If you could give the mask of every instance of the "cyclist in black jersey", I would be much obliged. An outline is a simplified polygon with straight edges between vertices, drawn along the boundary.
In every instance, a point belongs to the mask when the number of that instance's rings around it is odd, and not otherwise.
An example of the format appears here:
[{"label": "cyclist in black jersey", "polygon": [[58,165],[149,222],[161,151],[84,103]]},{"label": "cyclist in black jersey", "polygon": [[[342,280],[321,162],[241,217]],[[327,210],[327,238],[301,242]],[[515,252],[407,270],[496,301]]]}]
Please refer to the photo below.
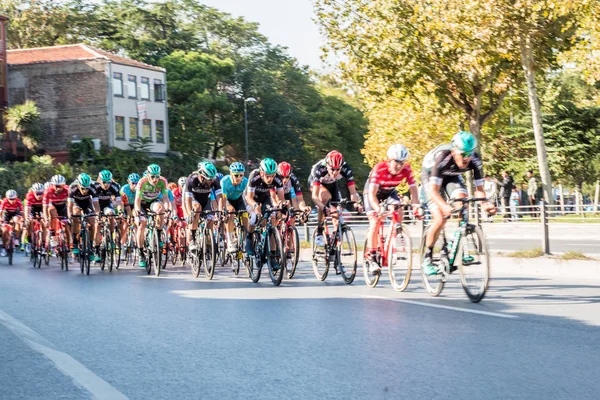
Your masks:
[{"label": "cyclist in black jersey", "polygon": [[[248,232],[250,233],[255,230],[255,226],[258,216],[264,214],[268,205],[277,208],[284,202],[284,196],[283,185],[280,179],[276,176],[277,168],[277,164],[272,158],[264,158],[260,164],[260,168],[252,171],[250,175],[245,197],[248,211],[250,215],[250,220]],[[250,234],[246,237],[245,250],[250,255],[254,255]],[[271,216],[276,219],[276,214]]]},{"label": "cyclist in black jersey", "polygon": [[111,172],[107,170],[102,170],[99,174],[97,181],[92,184],[98,199],[100,209],[104,215],[108,216],[108,221],[110,232],[114,232],[115,225],[115,221],[114,217],[116,208],[119,215],[123,212],[123,208],[120,191],[120,185],[113,181],[113,177]]},{"label": "cyclist in black jersey", "polygon": [[[83,173],[78,176],[77,186],[69,188],[67,215],[73,226],[72,231],[73,239],[72,243],[73,247],[73,254],[78,254],[79,230],[80,218],[72,218],[73,215],[82,215],[92,213],[100,214],[100,210],[97,196],[92,184],[91,177],[87,174]],[[95,217],[88,217],[88,223],[91,229],[90,236],[94,238],[95,252],[94,261],[98,262],[102,259],[99,254],[99,235],[97,235],[98,229],[97,221]]]},{"label": "cyclist in black jersey", "polygon": [[[422,268],[427,275],[433,275],[438,273],[438,269],[432,262],[433,248],[446,221],[445,217],[451,216],[453,209],[442,196],[445,195],[448,199],[465,198],[469,195],[461,175],[468,171],[474,171],[475,197],[486,197],[483,188],[484,177],[481,159],[475,151],[478,142],[471,133],[463,131],[454,136],[451,143],[436,147],[425,156],[421,173],[421,182],[424,190],[428,208],[433,218],[432,224],[426,238],[426,244],[427,248]],[[495,207],[489,202],[485,202],[482,207],[489,213],[495,213]]]}]

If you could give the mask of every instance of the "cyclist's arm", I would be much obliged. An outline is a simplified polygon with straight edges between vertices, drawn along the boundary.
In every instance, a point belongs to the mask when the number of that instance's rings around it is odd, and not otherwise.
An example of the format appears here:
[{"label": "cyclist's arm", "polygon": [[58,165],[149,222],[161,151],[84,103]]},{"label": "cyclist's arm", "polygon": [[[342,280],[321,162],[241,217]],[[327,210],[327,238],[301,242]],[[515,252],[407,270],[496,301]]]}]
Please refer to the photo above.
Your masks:
[{"label": "cyclist's arm", "polygon": [[416,184],[409,186],[409,190],[412,204],[414,205],[412,206],[418,206],[420,205],[417,186]]},{"label": "cyclist's arm", "polygon": [[251,207],[256,209],[257,205],[257,204],[254,200],[254,188],[253,188],[250,186],[249,185],[245,193],[246,199],[246,203]]},{"label": "cyclist's arm", "polygon": [[69,198],[68,197],[67,204],[67,215],[69,219],[72,217],[73,213],[74,202],[73,199]]},{"label": "cyclist's arm", "polygon": [[368,197],[369,203],[371,207],[376,214],[379,214],[380,210],[379,202],[377,198],[377,192],[379,188],[380,185],[375,183],[369,183],[368,193]]},{"label": "cyclist's arm", "polygon": [[141,206],[142,198],[140,192],[141,194],[141,190],[140,190],[136,192],[134,203],[134,211],[137,211],[135,212],[140,213],[141,211]]}]

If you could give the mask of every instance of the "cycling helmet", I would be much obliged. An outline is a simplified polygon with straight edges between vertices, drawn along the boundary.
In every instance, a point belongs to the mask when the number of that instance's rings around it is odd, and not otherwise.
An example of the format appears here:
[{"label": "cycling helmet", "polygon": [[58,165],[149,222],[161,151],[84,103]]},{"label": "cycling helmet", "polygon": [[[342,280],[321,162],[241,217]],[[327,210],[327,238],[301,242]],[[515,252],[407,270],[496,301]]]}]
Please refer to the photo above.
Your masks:
[{"label": "cycling helmet", "polygon": [[139,174],[135,173],[133,173],[129,175],[128,178],[129,181],[134,184],[137,184],[141,178],[140,178]]},{"label": "cycling helmet", "polygon": [[147,170],[148,174],[153,175],[160,175],[161,173],[161,168],[156,164],[150,164],[147,168]]},{"label": "cycling helmet", "polygon": [[111,182],[113,177],[111,172],[108,170],[103,170],[99,172],[99,177],[102,183],[109,183]]},{"label": "cycling helmet", "polygon": [[146,177],[148,174],[148,170],[144,170],[143,175],[141,176]]},{"label": "cycling helmet", "polygon": [[198,165],[198,170],[199,174],[208,179],[215,179],[217,176],[217,172],[216,168],[212,163],[208,162],[200,162]]},{"label": "cycling helmet", "polygon": [[328,153],[326,157],[326,162],[327,166],[328,166],[335,169],[341,168],[341,167],[343,163],[343,157],[341,153],[335,150],[333,150]]},{"label": "cycling helmet", "polygon": [[44,185],[44,190],[49,188],[52,184],[52,182],[46,182]]},{"label": "cycling helmet", "polygon": [[32,191],[38,193],[44,191],[45,188],[43,187],[45,186],[40,183],[34,183],[31,188]]},{"label": "cycling helmet", "polygon": [[77,181],[77,183],[81,186],[85,188],[89,187],[91,184],[91,178],[88,174],[84,173],[82,173],[78,176]]},{"label": "cycling helmet", "polygon": [[174,191],[178,187],[176,183],[174,182],[169,182],[167,187],[168,187],[169,190]]},{"label": "cycling helmet", "polygon": [[404,145],[400,144],[395,144],[388,148],[387,153],[387,158],[390,160],[394,160],[402,162],[402,161],[406,161],[409,157],[409,152]]},{"label": "cycling helmet", "polygon": [[5,197],[11,200],[12,200],[17,198],[17,192],[14,190],[8,190],[5,195]]},{"label": "cycling helmet", "polygon": [[270,175],[275,174],[277,171],[277,163],[271,158],[264,158],[260,163],[260,171],[264,172],[265,174]]},{"label": "cycling helmet", "polygon": [[187,182],[187,178],[183,176],[178,179],[178,185],[181,186],[185,186]]},{"label": "cycling helmet", "polygon": [[222,177],[223,179],[223,174],[219,172],[216,175],[216,179],[219,181],[221,181]]},{"label": "cycling helmet", "polygon": [[475,137],[469,132],[465,131],[462,131],[453,136],[452,140],[452,144],[461,151],[466,152],[470,152],[474,150],[477,145],[477,141]]},{"label": "cycling helmet", "polygon": [[63,185],[66,183],[66,179],[61,175],[54,175],[51,179],[51,184],[56,185]]},{"label": "cycling helmet", "polygon": [[243,163],[239,162],[235,162],[231,164],[229,168],[231,173],[243,173],[245,172],[245,168]]},{"label": "cycling helmet", "polygon": [[282,177],[286,178],[290,176],[292,171],[292,166],[287,162],[281,162],[278,164],[277,173]]}]

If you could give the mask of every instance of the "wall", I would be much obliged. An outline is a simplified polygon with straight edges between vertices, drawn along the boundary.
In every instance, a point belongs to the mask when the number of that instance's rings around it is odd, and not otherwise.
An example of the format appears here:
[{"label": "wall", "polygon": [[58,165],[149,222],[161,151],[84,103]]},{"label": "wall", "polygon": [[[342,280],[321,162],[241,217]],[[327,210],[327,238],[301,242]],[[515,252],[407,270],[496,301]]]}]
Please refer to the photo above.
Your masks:
[{"label": "wall", "polygon": [[8,65],[8,88],[9,106],[22,103],[26,100],[32,100],[36,102],[41,111],[42,127],[42,147],[49,153],[68,150],[71,140],[89,137],[101,139],[105,145],[109,145],[108,136],[109,131],[107,101],[107,81],[105,73],[106,60],[95,61],[74,61],[20,65]]},{"label": "wall", "polygon": [[[114,72],[122,74],[123,82],[123,97],[112,95],[112,115],[111,128],[112,142],[116,148],[129,149],[129,144],[131,140],[131,135],[129,123],[129,117],[138,118],[137,106],[137,102],[144,101],[146,106],[147,114],[146,118],[151,120],[151,134],[152,144],[150,148],[150,152],[161,154],[167,153],[169,146],[169,139],[168,122],[166,100],[159,102],[155,101],[154,92],[154,79],[160,79],[163,84],[166,84],[166,74],[161,71],[156,71],[113,63],[111,63],[110,68],[111,72],[110,76],[111,88],[112,89],[113,76]],[[116,116],[124,117],[125,129],[125,140],[120,140],[116,139],[114,120]],[[150,85],[150,100],[141,100],[141,77],[149,77]],[[128,79],[128,75],[136,76],[137,80],[137,98],[131,98],[128,96],[133,95],[129,90]],[[164,122],[164,143],[158,143],[156,136],[156,120]],[[142,123],[140,119],[139,124],[139,133],[141,137]]]}]

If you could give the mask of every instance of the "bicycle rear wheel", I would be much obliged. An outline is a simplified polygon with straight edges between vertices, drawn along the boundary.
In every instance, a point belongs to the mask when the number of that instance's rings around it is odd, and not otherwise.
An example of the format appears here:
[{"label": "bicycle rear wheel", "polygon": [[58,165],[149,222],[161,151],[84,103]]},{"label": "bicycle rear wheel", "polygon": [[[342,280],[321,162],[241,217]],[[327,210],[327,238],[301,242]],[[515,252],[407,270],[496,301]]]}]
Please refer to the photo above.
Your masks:
[{"label": "bicycle rear wheel", "polygon": [[389,246],[388,261],[388,269],[390,282],[394,290],[399,291],[404,291],[407,287],[410,281],[413,263],[412,248],[412,241],[409,235],[400,228],[398,228]]},{"label": "bicycle rear wheel", "polygon": [[457,255],[458,268],[460,273],[461,284],[468,297],[472,302],[476,303],[482,300],[486,293],[490,277],[490,264],[489,253],[485,237],[480,227],[474,227],[474,229],[470,230],[465,237],[461,238]]},{"label": "bicycle rear wheel", "polygon": [[[422,267],[425,256],[426,248],[426,238],[428,231],[427,227],[423,231],[423,235],[421,239],[420,254],[420,268],[421,276],[425,289],[431,296],[436,297],[440,295],[443,290],[445,282],[444,274],[440,273],[433,275],[426,275]],[[432,256],[432,261],[434,265],[437,265],[438,269],[442,271],[446,269],[448,262],[447,257],[440,252],[443,246],[445,233],[442,229],[438,240],[434,246],[434,250]]]},{"label": "bicycle rear wheel", "polygon": [[343,279],[346,284],[350,284],[355,280],[357,269],[357,248],[354,234],[351,228],[347,226],[342,226],[342,236],[340,246],[337,253],[342,276]]},{"label": "bicycle rear wheel", "polygon": [[255,252],[254,256],[247,255],[246,260],[246,266],[247,270],[252,282],[257,283],[260,278],[262,270],[262,251],[259,252],[257,248],[260,241],[260,234],[255,231],[250,233],[252,240],[252,246]]},{"label": "bicycle rear wheel", "polygon": [[162,266],[162,250],[160,246],[161,236],[157,231],[154,231],[152,235],[152,253],[154,258],[153,262],[154,266],[154,273],[157,278],[160,274]]},{"label": "bicycle rear wheel", "polygon": [[121,253],[122,249],[121,244],[121,234],[119,225],[117,224],[113,233],[113,237],[112,242],[113,240],[114,260],[114,268],[119,269],[121,261],[122,254]]},{"label": "bicycle rear wheel", "polygon": [[107,231],[104,231],[103,234],[102,240],[100,246],[100,258],[101,256],[100,269],[103,271],[105,268],[107,262],[108,248],[108,242]]},{"label": "bicycle rear wheel", "polygon": [[317,228],[313,229],[312,242],[312,263],[313,271],[318,280],[324,281],[328,277],[330,259],[329,255],[328,242],[328,235],[324,235],[325,242],[325,246],[321,247],[316,244]]},{"label": "bicycle rear wheel", "polygon": [[281,239],[285,241],[285,254],[286,264],[287,278],[292,279],[295,273],[297,266],[299,258],[300,243],[299,236],[298,232],[295,226],[288,226],[284,229],[284,233],[287,237]]},{"label": "bicycle rear wheel", "polygon": [[[278,229],[271,227],[268,232],[267,239],[265,244],[267,263],[269,274],[273,284],[278,287],[281,284],[285,270],[286,261],[282,243],[281,236]],[[272,247],[271,242],[274,242],[274,247]]]},{"label": "bicycle rear wheel", "polygon": [[9,238],[10,242],[9,247],[7,250],[8,256],[8,263],[9,265],[13,265],[14,242],[15,238],[14,233],[15,232],[11,230],[11,234]]}]

